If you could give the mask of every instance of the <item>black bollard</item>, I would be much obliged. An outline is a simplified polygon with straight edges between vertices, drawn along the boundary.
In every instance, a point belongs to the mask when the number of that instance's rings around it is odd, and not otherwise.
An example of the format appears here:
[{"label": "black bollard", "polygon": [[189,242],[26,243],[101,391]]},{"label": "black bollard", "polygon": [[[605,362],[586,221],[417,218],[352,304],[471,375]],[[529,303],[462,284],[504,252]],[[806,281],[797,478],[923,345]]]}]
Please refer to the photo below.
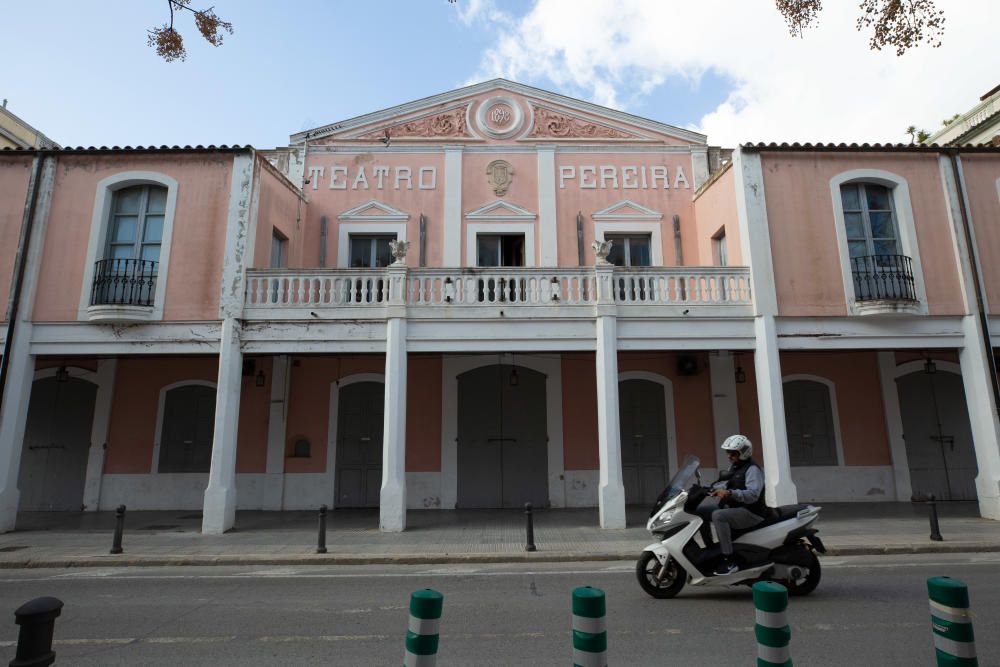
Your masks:
[{"label": "black bollard", "polygon": [[55,662],[55,653],[51,650],[53,637],[55,620],[61,613],[63,602],[55,597],[40,597],[25,603],[15,611],[15,621],[20,627],[15,658],[9,663],[9,667],[47,667]]},{"label": "black bollard", "polygon": [[927,503],[929,510],[930,534],[929,538],[933,541],[943,541],[943,538],[940,532],[935,498],[933,494],[929,494]]},{"label": "black bollard", "polygon": [[324,504],[319,508],[318,527],[318,544],[316,552],[322,554],[327,553],[326,540],[326,518],[328,507]]},{"label": "black bollard", "polygon": [[537,550],[534,541],[533,520],[532,509],[532,505],[530,502],[524,504],[526,519],[526,545],[525,550],[529,552],[533,552]]},{"label": "black bollard", "polygon": [[126,505],[119,505],[116,510],[116,526],[115,528],[112,547],[110,551],[111,554],[121,554],[123,551],[122,546],[122,542],[124,526],[124,518],[126,510]]}]

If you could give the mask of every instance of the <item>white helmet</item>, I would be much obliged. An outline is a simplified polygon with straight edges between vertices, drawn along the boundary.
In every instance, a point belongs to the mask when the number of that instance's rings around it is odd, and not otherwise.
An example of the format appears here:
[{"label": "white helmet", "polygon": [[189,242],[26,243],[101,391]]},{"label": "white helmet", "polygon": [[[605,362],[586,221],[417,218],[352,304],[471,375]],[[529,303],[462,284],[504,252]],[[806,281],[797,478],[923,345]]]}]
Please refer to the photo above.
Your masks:
[{"label": "white helmet", "polygon": [[730,436],[722,443],[721,448],[725,451],[738,453],[740,460],[746,460],[750,458],[752,454],[752,443],[746,436],[738,434]]}]

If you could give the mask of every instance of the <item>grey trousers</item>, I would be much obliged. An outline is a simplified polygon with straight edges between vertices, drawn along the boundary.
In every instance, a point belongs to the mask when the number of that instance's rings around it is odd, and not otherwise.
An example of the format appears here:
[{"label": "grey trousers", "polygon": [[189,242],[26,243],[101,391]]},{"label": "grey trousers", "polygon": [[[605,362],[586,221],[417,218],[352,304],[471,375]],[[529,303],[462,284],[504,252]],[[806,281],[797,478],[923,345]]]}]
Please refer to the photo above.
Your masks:
[{"label": "grey trousers", "polygon": [[712,513],[712,520],[722,553],[727,556],[733,555],[732,530],[749,528],[763,522],[763,518],[743,507],[720,509]]}]

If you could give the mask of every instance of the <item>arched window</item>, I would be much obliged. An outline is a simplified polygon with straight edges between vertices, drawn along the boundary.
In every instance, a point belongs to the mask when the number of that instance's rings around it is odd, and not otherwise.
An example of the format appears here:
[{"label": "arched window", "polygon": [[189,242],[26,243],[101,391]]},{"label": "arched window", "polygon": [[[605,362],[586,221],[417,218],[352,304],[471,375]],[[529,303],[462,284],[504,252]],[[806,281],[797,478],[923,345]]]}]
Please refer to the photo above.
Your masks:
[{"label": "arched window", "polygon": [[213,438],[216,392],[215,386],[204,383],[188,383],[166,389],[163,393],[160,419],[159,440],[158,473],[208,473],[210,468]]},{"label": "arched window", "polygon": [[830,388],[822,382],[804,379],[785,380],[783,386],[786,426],[791,466],[822,466],[838,464],[837,442]]},{"label": "arched window", "polygon": [[848,311],[853,314],[888,312],[926,313],[926,300],[907,181],[892,173],[880,170],[860,169],[837,174],[830,182]]},{"label": "arched window", "polygon": [[176,180],[159,172],[129,171],[115,174],[100,181],[97,187],[78,316],[84,320],[133,321],[162,319],[173,225],[176,208],[178,185]]},{"label": "arched window", "polygon": [[137,185],[114,191],[108,224],[107,243],[103,256],[96,266],[91,305],[108,305],[112,304],[150,306],[154,304],[161,248],[167,195],[167,188],[156,185]]}]

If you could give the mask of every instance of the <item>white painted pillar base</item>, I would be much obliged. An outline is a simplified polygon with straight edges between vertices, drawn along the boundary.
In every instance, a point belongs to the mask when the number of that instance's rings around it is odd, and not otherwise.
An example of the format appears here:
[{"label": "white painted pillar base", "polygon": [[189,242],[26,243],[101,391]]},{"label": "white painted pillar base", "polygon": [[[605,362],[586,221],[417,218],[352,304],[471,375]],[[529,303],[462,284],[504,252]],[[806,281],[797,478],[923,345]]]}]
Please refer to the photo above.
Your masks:
[{"label": "white painted pillar base", "polygon": [[204,497],[202,534],[221,534],[231,529],[235,521],[236,495],[235,471],[238,423],[242,377],[242,353],[240,347],[240,326],[234,318],[223,319],[219,358],[219,363],[212,453],[209,480]]},{"label": "white painted pillar base", "polygon": [[[709,354],[709,363],[712,399],[712,408],[716,456],[716,466],[720,471],[729,468],[728,459],[719,446],[730,435],[741,433],[739,421],[734,357],[729,351],[718,351]],[[708,462],[702,462],[707,466]]]},{"label": "white painted pillar base", "polygon": [[116,375],[117,359],[99,359],[97,370],[97,387],[93,419],[82,503],[85,511],[97,511],[99,506],[101,486],[111,414],[113,393]]},{"label": "white painted pillar base", "polygon": [[618,370],[617,359],[617,324],[615,316],[599,315],[596,319],[596,362],[599,470],[599,488],[598,492],[600,527],[606,529],[621,529],[626,528],[625,498],[622,469],[620,434]]},{"label": "white painted pillar base", "polygon": [[978,469],[976,485],[981,517],[1000,521],[1000,424],[994,402],[989,363],[983,345],[977,316],[969,315],[963,318],[963,331],[965,335],[965,345],[958,352]]},{"label": "white painted pillar base", "polygon": [[791,474],[783,398],[783,386],[774,316],[762,315],[755,318],[755,335],[756,339],[755,364],[762,441],[760,447],[765,476],[766,500],[771,507],[797,503],[797,492]]},{"label": "white painted pillar base", "polygon": [[30,323],[23,322],[18,325],[11,347],[6,385],[0,410],[0,533],[14,531],[19,501],[18,479],[26,425],[26,420],[34,376],[35,358],[27,354],[31,330]]},{"label": "white painted pillar base", "polygon": [[380,530],[384,532],[403,532],[406,526],[405,438],[406,430],[406,394],[407,372],[406,338],[407,322],[405,318],[394,317],[387,320],[384,417],[383,438],[383,468],[380,495]]}]

